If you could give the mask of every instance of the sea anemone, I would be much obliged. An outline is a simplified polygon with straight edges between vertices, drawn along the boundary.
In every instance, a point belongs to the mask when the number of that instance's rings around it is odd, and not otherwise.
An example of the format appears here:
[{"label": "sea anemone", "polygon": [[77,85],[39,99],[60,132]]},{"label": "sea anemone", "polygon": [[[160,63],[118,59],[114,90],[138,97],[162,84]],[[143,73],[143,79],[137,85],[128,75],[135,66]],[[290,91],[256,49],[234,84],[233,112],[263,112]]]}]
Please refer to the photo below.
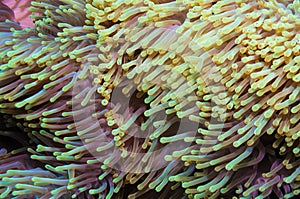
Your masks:
[{"label": "sea anemone", "polygon": [[174,1],[138,0],[48,0],[26,1],[0,1],[0,116],[5,122],[0,127],[0,137],[12,144],[0,144],[0,198],[155,198],[257,198],[293,198],[300,194],[300,127],[300,88],[299,1],[203,0]]}]

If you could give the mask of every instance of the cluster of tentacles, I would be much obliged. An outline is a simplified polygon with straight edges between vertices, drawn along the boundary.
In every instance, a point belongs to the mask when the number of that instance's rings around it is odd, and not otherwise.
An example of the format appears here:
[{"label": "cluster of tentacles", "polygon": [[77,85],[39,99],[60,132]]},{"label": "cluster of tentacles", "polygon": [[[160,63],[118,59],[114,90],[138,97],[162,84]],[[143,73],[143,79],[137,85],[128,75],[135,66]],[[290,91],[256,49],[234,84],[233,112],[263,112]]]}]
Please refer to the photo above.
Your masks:
[{"label": "cluster of tentacles", "polygon": [[300,0],[276,0],[175,0],[31,0],[1,0],[0,5],[0,116],[1,122],[0,127],[0,198],[39,198],[43,199],[76,198],[196,198],[257,198],[293,198],[300,193],[300,78]]}]

